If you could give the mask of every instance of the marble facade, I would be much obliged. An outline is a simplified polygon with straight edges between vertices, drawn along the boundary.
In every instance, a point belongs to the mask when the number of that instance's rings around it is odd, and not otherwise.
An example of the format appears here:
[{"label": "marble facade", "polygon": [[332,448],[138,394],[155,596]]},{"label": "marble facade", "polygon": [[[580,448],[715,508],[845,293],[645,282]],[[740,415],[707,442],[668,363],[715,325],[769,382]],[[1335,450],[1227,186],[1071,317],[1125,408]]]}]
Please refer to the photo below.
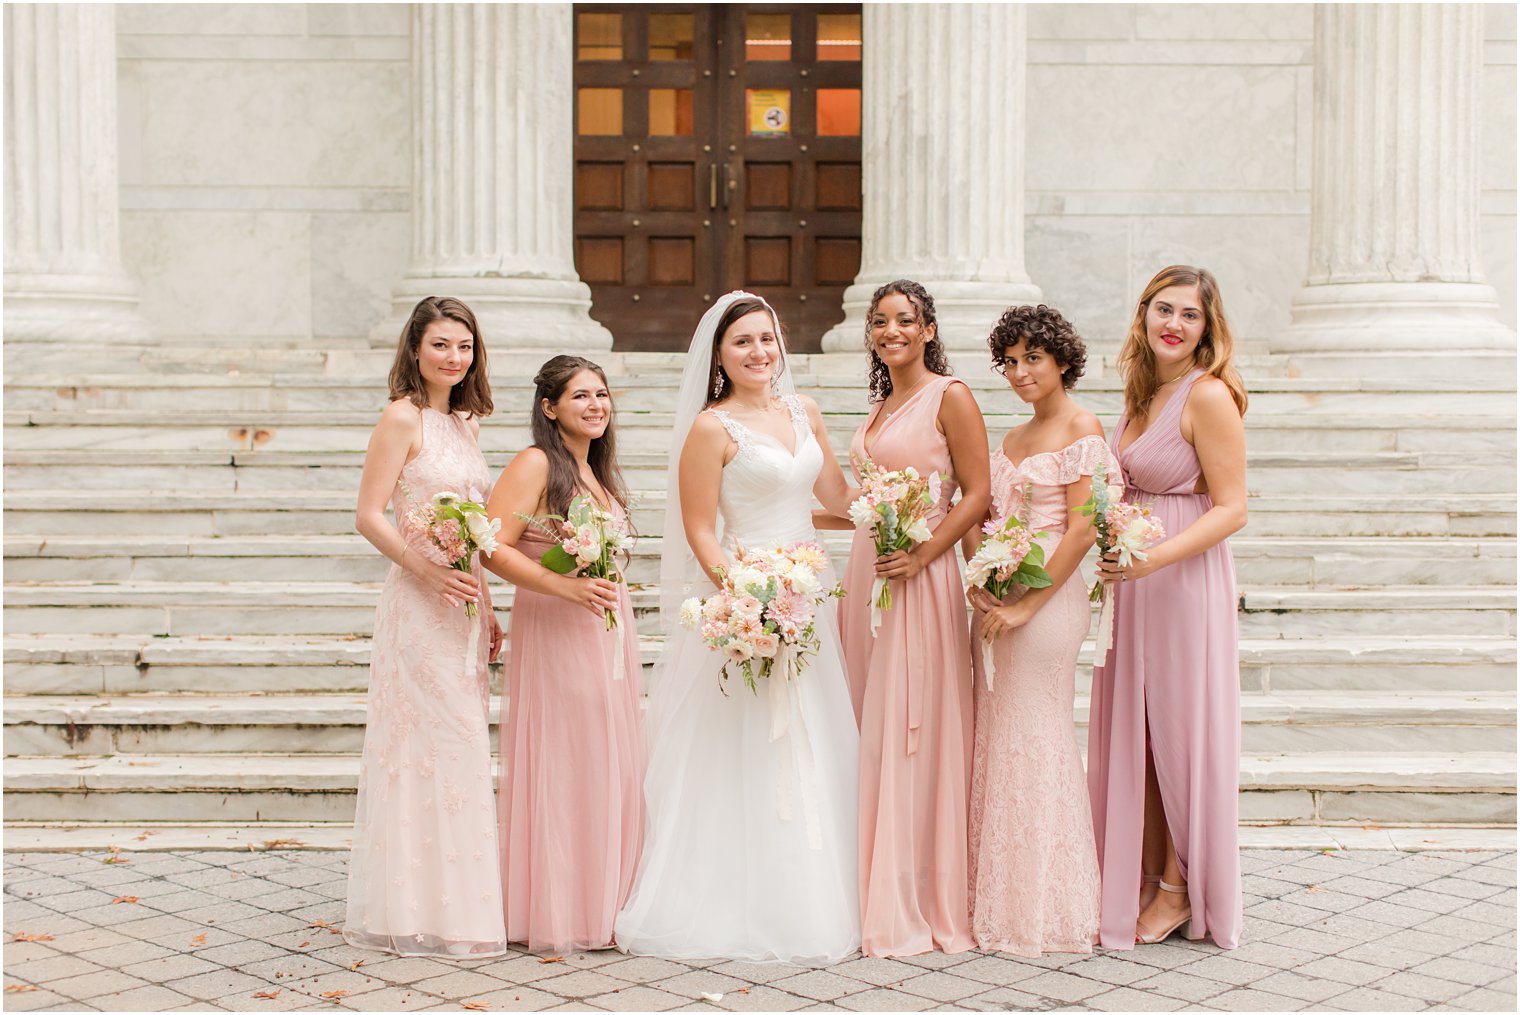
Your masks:
[{"label": "marble facade", "polygon": [[[121,267],[137,285],[137,313],[157,341],[368,344],[422,280],[441,282],[475,269],[444,266],[420,241],[413,168],[423,146],[413,133],[416,69],[414,14],[406,5],[132,5],[114,7]],[[975,269],[956,262],[929,283],[956,303],[954,271],[991,272],[966,278],[991,300],[1040,297],[1065,310],[1098,347],[1118,342],[1139,287],[1158,266],[1180,260],[1210,265],[1221,278],[1237,333],[1258,351],[1291,347],[1293,302],[1311,278],[1316,9],[1312,6],[1154,5],[1034,5],[993,26],[991,10],[962,9],[943,48],[996,37],[997,60],[971,61],[998,90],[1025,89],[1022,142],[996,154],[1002,171],[980,200],[1022,221],[1023,252],[991,251]],[[1470,106],[1474,107],[1472,246],[1493,295],[1487,312],[1512,344],[1515,319],[1515,8],[1471,6],[1477,39]],[[502,238],[493,252],[508,264],[516,251],[544,258],[541,274],[564,290],[555,306],[585,349],[605,348],[605,332],[577,316],[578,281],[566,276],[570,211],[563,195],[559,239],[543,249]],[[545,109],[537,124],[560,122],[569,149],[568,63],[562,87],[514,78],[515,95]],[[894,268],[889,259],[873,258],[869,207],[860,287]],[[868,5],[867,23],[934,16],[933,12]],[[569,32],[570,7],[548,5],[536,15],[564,28],[539,29],[553,40]],[[982,126],[1005,124],[986,104],[967,104]],[[968,80],[938,59],[925,65],[956,84]],[[941,148],[957,163],[976,160],[975,148]],[[18,277],[7,259],[7,296]]]}]

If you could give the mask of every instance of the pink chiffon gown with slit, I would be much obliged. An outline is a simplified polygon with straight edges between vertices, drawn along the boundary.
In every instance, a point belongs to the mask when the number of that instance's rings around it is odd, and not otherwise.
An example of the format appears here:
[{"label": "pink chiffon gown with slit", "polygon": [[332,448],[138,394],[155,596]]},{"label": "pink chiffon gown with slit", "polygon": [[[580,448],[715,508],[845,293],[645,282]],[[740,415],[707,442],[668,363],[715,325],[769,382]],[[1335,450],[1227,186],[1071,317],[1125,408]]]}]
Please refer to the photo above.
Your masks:
[{"label": "pink chiffon gown with slit", "polygon": [[[860,727],[859,835],[863,954],[879,957],[917,955],[936,948],[955,953],[973,948],[969,916],[967,870],[967,825],[972,753],[973,714],[968,611],[956,548],[939,555],[911,579],[890,583],[894,601],[873,638],[870,621],[876,552],[870,533],[855,532],[838,615],[852,701]],[[913,466],[923,475],[939,472],[942,496],[928,518],[932,530],[944,519],[957,486],[948,446],[936,423],[944,392],[959,379],[940,376],[912,395],[880,429],[868,449],[864,436],[883,409],[879,401],[852,440],[852,453],[891,471]]]},{"label": "pink chiffon gown with slit", "polygon": [[[511,617],[506,712],[501,727],[499,810],[502,884],[508,939],[538,953],[555,954],[611,947],[615,917],[628,898],[639,858],[644,826],[644,748],[640,723],[641,667],[635,620],[626,584],[619,584],[619,627],[607,631],[603,617],[567,600],[517,588]],[[519,540],[518,549],[535,561],[552,545],[548,535],[530,526]],[[616,655],[614,641],[621,641],[621,656]]]},{"label": "pink chiffon gown with slit", "polygon": [[[488,622],[491,602],[480,563],[473,569],[483,591],[477,618],[468,618],[463,604],[451,606],[411,573],[393,565],[386,578],[376,615],[344,934],[350,944],[413,956],[476,958],[505,953],[489,733]],[[391,503],[394,519],[411,552],[441,564],[447,561],[408,515],[444,489],[480,502],[490,487],[490,472],[465,419],[424,408],[421,413],[424,440],[418,454],[403,467]]]},{"label": "pink chiffon gown with slit", "polygon": [[[970,874],[973,932],[979,948],[1033,957],[1048,951],[1090,953],[1098,929],[1099,875],[1091,815],[1073,717],[1077,655],[1092,623],[1088,589],[1079,568],[1071,574],[1027,623],[992,643],[993,682],[989,689],[980,648],[972,655],[975,671],[975,733],[970,820]],[[1032,532],[1045,534],[1039,541],[1049,560],[1073,519],[1067,504],[1067,486],[1093,473],[1095,465],[1109,458],[1104,439],[1088,435],[1060,450],[1031,455],[1014,465],[999,447],[991,456],[993,516],[1017,516]],[[1015,602],[1027,592],[1017,587],[1004,601]],[[1078,515],[1075,524],[1089,524]]]},{"label": "pink chiffon gown with slit", "polygon": [[[1233,558],[1227,542],[1221,543],[1139,580],[1109,587],[1114,597],[1114,647],[1094,671],[1088,741],[1088,780],[1102,880],[1101,944],[1114,949],[1134,948],[1141,874],[1146,745],[1149,741],[1168,825],[1188,891],[1192,917],[1188,935],[1195,940],[1208,935],[1222,948],[1236,948],[1242,927],[1243,899],[1238,847],[1238,788],[1241,744],[1237,606]],[[1111,447],[1121,468],[1126,501],[1148,505],[1170,539],[1183,531],[1213,506],[1209,494],[1193,492],[1202,473],[1197,454],[1180,433],[1180,419],[1187,397],[1202,371],[1191,372],[1144,432],[1121,451],[1129,417],[1124,412],[1112,432]]]}]

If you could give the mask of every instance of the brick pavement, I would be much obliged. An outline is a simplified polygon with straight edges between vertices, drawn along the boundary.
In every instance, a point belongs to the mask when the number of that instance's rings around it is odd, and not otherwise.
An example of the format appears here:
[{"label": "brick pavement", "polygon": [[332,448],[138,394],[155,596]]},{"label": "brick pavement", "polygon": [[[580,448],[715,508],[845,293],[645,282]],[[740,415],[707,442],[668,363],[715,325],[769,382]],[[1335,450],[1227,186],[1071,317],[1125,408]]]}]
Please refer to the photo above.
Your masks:
[{"label": "brick pavement", "polygon": [[590,1010],[901,1011],[944,1010],[1516,1010],[1516,854],[1512,851],[1452,852],[1253,849],[1244,851],[1246,923],[1242,946],[1227,954],[1208,944],[1176,941],[1129,951],[1024,959],[976,952],[895,960],[855,958],[831,967],[812,968],[719,961],[675,962],[598,951],[548,963],[526,954],[468,963],[393,957],[352,948],[333,929],[343,918],[347,853],[315,850],[6,854],[4,869],[4,1002],[6,1010]]}]

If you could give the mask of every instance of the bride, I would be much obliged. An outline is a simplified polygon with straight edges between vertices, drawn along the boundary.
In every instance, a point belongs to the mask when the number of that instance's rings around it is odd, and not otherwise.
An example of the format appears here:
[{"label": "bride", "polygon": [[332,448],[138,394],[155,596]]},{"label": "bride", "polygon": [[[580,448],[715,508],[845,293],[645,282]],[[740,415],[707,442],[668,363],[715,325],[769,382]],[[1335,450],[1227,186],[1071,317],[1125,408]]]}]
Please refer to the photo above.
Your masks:
[{"label": "bride", "polygon": [[711,568],[730,565],[735,548],[817,540],[810,512],[814,493],[830,512],[847,513],[849,491],[814,403],[794,394],[778,321],[766,301],[743,291],[723,296],[700,320],[687,357],[674,426],[661,564],[661,612],[666,641],[647,702],[646,842],[630,898],[615,923],[617,946],[633,955],[825,964],[837,962],[859,947],[857,808],[858,741],[832,609],[816,611],[820,650],[793,684],[748,691],[739,679],[720,687],[722,659],[676,621],[682,600],[714,591]]}]

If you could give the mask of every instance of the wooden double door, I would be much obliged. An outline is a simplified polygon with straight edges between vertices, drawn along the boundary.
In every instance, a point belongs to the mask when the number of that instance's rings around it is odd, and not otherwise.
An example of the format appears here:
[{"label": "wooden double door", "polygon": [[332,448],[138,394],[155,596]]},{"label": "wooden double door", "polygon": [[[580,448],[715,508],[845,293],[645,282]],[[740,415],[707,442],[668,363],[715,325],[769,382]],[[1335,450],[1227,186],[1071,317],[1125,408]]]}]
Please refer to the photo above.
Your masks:
[{"label": "wooden double door", "polygon": [[859,5],[575,5],[575,254],[578,273],[593,291],[592,315],[612,331],[618,349],[683,350],[701,313],[722,293],[741,287],[761,293],[778,310],[792,350],[817,351],[823,333],[843,318],[840,298],[859,270],[861,205],[861,18]]}]

